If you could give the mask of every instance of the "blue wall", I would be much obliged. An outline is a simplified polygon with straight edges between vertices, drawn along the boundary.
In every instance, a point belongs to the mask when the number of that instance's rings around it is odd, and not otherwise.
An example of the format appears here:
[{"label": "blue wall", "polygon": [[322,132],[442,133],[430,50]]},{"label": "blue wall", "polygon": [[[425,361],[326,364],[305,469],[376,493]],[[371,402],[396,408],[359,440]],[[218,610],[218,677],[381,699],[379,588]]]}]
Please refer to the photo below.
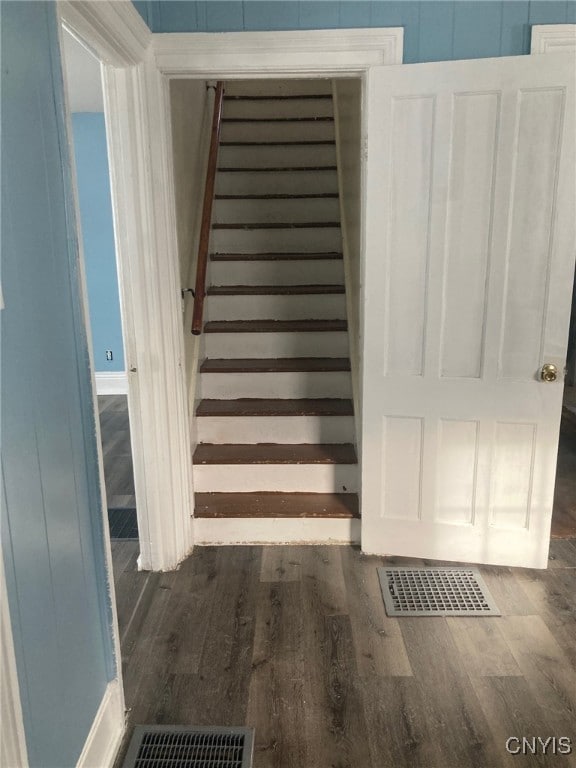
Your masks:
[{"label": "blue wall", "polygon": [[79,295],[78,254],[71,189],[71,172],[65,121],[55,5],[43,2],[1,2],[2,283],[5,309],[0,312],[2,367],[2,495],[1,534],[30,766],[38,768],[68,768],[77,762],[109,680],[115,677],[108,582],[104,565],[103,522],[100,500],[95,428],[87,345]]},{"label": "blue wall", "polygon": [[[124,360],[112,213],[104,115],[99,113],[76,113],[72,117],[81,224],[95,367],[95,371],[125,371]],[[106,361],[105,350],[113,350],[113,361]]]},{"label": "blue wall", "polygon": [[375,0],[371,2],[362,0],[215,0],[204,2],[161,0],[135,0],[134,4],[153,32],[217,32],[230,31],[403,26],[405,30],[404,47],[404,63],[528,54],[530,47],[530,25],[550,23],[576,23],[576,2],[572,0],[452,0],[399,0]]}]

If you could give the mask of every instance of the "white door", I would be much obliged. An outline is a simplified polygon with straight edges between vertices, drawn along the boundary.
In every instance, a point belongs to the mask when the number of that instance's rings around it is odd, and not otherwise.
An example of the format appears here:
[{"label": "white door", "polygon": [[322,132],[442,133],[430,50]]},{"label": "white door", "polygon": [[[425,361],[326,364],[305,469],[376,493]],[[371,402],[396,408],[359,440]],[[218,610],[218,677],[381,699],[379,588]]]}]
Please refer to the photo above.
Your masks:
[{"label": "white door", "polygon": [[[575,56],[563,54],[373,68],[367,82],[367,181],[363,338],[362,501],[362,548],[365,552],[545,568],[547,561],[575,251]],[[545,384],[539,376],[545,362],[557,366],[558,380]]]}]

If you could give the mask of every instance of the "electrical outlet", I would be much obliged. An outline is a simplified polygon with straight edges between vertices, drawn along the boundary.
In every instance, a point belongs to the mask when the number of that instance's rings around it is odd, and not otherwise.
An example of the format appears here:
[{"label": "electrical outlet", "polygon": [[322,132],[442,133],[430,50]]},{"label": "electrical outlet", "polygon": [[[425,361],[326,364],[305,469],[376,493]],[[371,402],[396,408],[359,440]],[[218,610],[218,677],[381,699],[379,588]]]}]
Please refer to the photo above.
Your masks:
[{"label": "electrical outlet", "polygon": [[112,350],[106,350],[106,360],[108,361],[112,361],[113,359],[113,354]]}]

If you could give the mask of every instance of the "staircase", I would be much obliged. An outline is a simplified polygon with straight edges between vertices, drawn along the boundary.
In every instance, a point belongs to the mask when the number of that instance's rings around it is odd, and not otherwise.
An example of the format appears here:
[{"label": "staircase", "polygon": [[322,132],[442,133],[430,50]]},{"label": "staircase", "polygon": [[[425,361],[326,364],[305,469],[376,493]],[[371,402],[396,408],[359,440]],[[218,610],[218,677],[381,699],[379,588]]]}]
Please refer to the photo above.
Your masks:
[{"label": "staircase", "polygon": [[[332,95],[329,81],[260,81],[228,83],[225,92],[204,319],[205,359],[200,368],[201,399],[197,408],[198,445],[194,455],[195,516],[207,542],[227,539],[242,541],[351,540],[351,521],[358,517],[358,485],[339,211]],[[217,534],[209,523],[220,521]]]}]

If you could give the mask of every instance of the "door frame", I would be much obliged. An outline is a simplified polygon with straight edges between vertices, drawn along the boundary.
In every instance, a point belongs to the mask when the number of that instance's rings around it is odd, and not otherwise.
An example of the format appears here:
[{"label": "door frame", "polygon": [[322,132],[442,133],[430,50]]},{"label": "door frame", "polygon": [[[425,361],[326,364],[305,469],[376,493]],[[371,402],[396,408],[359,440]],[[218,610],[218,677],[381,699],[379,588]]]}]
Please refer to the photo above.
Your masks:
[{"label": "door frame", "polygon": [[548,54],[557,52],[576,51],[576,24],[545,24],[541,25],[533,25],[531,29],[531,54]]},{"label": "door frame", "polygon": [[[157,137],[164,138],[158,125],[157,93],[154,88],[154,64],[150,54],[152,34],[129,0],[95,2],[58,2],[60,22],[101,61],[112,204],[128,388],[128,404],[140,548],[139,567],[145,570],[163,571],[174,569],[191,550],[193,543],[191,520],[191,456],[187,428],[183,360],[183,341],[180,317],[180,292],[175,235],[169,219],[163,215],[170,207],[168,197],[172,191],[167,179],[158,184]],[[163,260],[155,257],[162,252]]]},{"label": "door frame", "polygon": [[365,80],[371,66],[402,63],[403,28],[271,32],[152,34],[129,0],[105,0],[99,3],[60,1],[60,21],[96,55],[103,65],[103,84],[112,198],[126,362],[136,502],[140,540],[139,568],[157,571],[174,569],[191,551],[194,541],[192,466],[189,410],[185,377],[184,337],[176,231],[169,91],[171,78],[220,79],[323,77],[357,77]]},{"label": "door frame", "polygon": [[[64,60],[64,45],[65,23],[59,22],[58,29],[64,97],[65,121],[71,174],[74,220],[77,229],[78,263],[81,314],[86,334],[92,387],[93,421],[95,430],[100,496],[100,506],[103,516],[102,525],[105,569],[108,581],[108,600],[111,606],[111,629],[115,667],[115,677],[109,681],[78,760],[76,768],[82,768],[94,764],[106,764],[110,756],[114,757],[123,737],[125,725],[124,718],[125,707],[121,651],[111,545],[107,509],[107,491],[105,483],[103,451],[99,415],[97,389],[87,286],[86,269],[78,192],[78,177],[74,147],[67,72]],[[108,604],[103,610],[108,617]]]},{"label": "door frame", "polygon": [[[163,116],[163,134],[167,139],[157,156],[164,159],[163,175],[173,189],[173,163],[170,139],[172,135],[169,104],[171,80],[192,79],[210,81],[248,79],[354,78],[360,80],[364,92],[368,74],[373,66],[401,64],[403,53],[403,28],[384,29],[312,30],[289,32],[248,32],[217,34],[153,34],[152,49],[164,109],[158,109],[157,113]],[[360,521],[306,521],[309,525],[297,520],[260,520],[255,530],[254,520],[216,521],[193,519],[195,539],[203,544],[231,544],[256,541],[276,543],[280,541],[355,542],[360,541]],[[366,124],[367,103],[363,97],[361,123]],[[361,175],[364,180],[365,154],[360,151]],[[164,213],[173,219],[175,228],[175,219],[172,207]],[[195,416],[190,413],[192,425]]]},{"label": "door frame", "polygon": [[18,677],[10,613],[8,605],[8,599],[2,547],[0,547],[0,678],[2,682],[0,694],[0,757],[6,764],[28,768],[28,759]]}]

